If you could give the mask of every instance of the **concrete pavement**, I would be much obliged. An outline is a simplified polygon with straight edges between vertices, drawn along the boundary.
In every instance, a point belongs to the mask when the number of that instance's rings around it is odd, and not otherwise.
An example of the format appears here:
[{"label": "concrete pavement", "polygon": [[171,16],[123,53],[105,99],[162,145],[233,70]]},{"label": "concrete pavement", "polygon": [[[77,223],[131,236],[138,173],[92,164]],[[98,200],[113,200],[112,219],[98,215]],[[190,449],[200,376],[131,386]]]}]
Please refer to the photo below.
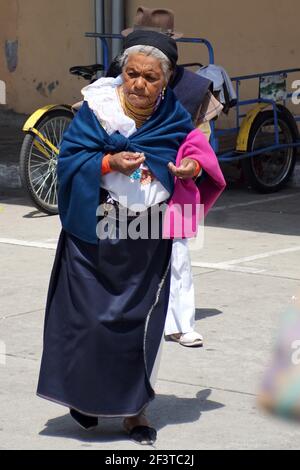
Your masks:
[{"label": "concrete pavement", "polygon": [[[240,188],[226,191],[206,220],[204,249],[199,252],[192,251],[192,257],[197,306],[197,330],[204,335],[205,345],[200,349],[185,348],[171,342],[165,342],[157,384],[157,399],[150,405],[149,415],[158,432],[157,449],[173,450],[196,449],[294,449],[300,447],[300,426],[269,417],[256,408],[256,397],[261,377],[270,359],[280,317],[300,287],[300,191],[294,187],[266,197]],[[77,427],[63,407],[40,399],[35,396],[41,351],[44,308],[49,278],[55,252],[54,248],[60,228],[58,216],[48,217],[36,211],[19,191],[0,191],[0,254],[1,258],[0,285],[0,414],[0,449],[77,449],[136,450],[141,448],[129,441],[122,430],[120,419],[103,419],[95,432],[87,433]]]}]

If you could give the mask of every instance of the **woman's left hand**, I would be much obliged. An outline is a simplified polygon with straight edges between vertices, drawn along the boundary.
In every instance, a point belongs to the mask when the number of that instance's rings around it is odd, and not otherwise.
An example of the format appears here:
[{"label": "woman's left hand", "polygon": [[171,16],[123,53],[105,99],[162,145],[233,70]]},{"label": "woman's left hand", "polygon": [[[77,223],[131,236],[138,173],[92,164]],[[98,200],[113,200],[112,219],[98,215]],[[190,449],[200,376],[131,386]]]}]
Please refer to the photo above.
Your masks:
[{"label": "woman's left hand", "polygon": [[169,171],[175,176],[181,179],[187,179],[192,178],[195,176],[195,172],[197,167],[197,163],[193,159],[189,158],[184,158],[181,162],[180,166],[176,167],[171,161],[168,165]]}]

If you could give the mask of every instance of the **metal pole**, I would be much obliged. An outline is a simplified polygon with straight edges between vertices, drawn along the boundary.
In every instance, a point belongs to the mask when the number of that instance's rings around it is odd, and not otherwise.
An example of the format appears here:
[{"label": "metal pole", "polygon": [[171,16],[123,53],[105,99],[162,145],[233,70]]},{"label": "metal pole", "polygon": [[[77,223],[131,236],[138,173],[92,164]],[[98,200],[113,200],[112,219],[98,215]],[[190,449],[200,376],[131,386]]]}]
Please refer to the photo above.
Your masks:
[{"label": "metal pole", "polygon": [[[95,0],[95,31],[100,34],[104,33],[104,0]],[[95,41],[96,51],[96,63],[98,64],[102,64],[103,62],[103,57],[101,41],[98,37]]]},{"label": "metal pole", "polygon": [[[104,0],[104,32],[108,34],[112,34],[112,0]],[[106,40],[108,47],[108,61],[110,65],[111,61],[112,40],[112,39],[110,38]]]},{"label": "metal pole", "polygon": [[[125,25],[125,5],[124,0],[112,0],[112,34],[119,34],[124,29]],[[122,48],[122,41],[116,39],[112,41],[112,57],[114,58],[121,52]]]}]

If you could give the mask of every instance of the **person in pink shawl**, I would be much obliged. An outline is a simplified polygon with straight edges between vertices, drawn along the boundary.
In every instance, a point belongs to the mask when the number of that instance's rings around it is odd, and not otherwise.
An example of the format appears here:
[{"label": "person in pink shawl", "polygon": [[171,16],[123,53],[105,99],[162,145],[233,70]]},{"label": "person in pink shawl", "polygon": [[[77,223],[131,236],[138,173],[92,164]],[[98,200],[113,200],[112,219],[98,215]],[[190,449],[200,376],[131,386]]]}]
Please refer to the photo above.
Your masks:
[{"label": "person in pink shawl", "polygon": [[[200,205],[203,205],[204,215],[205,216],[226,187],[226,183],[215,154],[205,136],[199,129],[194,129],[187,137],[181,146],[177,155],[176,166],[170,163],[169,168],[175,177],[175,189],[171,199],[169,202],[164,221],[164,237],[173,239],[180,238],[186,239],[196,237],[201,217]],[[193,179],[183,179],[185,170],[181,168],[181,162],[186,156],[198,162],[201,168],[205,172],[207,177],[197,186]],[[192,208],[191,211],[184,209],[188,204]]]},{"label": "person in pink shawl", "polygon": [[[165,327],[165,337],[178,342],[184,346],[202,346],[203,338],[195,329],[195,320],[194,287],[193,283],[190,258],[187,238],[196,238],[201,218],[205,217],[225,188],[226,184],[216,156],[205,135],[201,130],[195,129],[187,137],[179,150],[176,161],[176,166],[170,163],[168,168],[175,176],[175,189],[165,215],[163,237],[174,239],[172,252],[171,277],[171,284],[169,304]],[[181,162],[188,156],[197,161],[201,169],[200,178],[194,179],[185,179],[185,172]]]}]

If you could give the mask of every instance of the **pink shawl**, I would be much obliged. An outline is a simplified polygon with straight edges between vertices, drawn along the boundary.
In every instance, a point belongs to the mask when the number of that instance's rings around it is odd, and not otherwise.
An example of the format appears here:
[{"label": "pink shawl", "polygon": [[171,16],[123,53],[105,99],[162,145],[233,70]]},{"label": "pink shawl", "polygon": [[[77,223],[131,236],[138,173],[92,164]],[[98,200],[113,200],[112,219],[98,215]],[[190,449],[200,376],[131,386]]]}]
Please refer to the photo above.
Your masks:
[{"label": "pink shawl", "polygon": [[197,186],[193,179],[183,180],[175,177],[175,188],[164,217],[163,238],[191,238],[196,237],[200,220],[206,215],[226,187],[226,183],[221,170],[216,156],[206,137],[199,129],[194,129],[187,137],[179,149],[176,160],[176,166],[179,166],[182,159],[188,157],[197,160],[206,174],[204,179]]}]

